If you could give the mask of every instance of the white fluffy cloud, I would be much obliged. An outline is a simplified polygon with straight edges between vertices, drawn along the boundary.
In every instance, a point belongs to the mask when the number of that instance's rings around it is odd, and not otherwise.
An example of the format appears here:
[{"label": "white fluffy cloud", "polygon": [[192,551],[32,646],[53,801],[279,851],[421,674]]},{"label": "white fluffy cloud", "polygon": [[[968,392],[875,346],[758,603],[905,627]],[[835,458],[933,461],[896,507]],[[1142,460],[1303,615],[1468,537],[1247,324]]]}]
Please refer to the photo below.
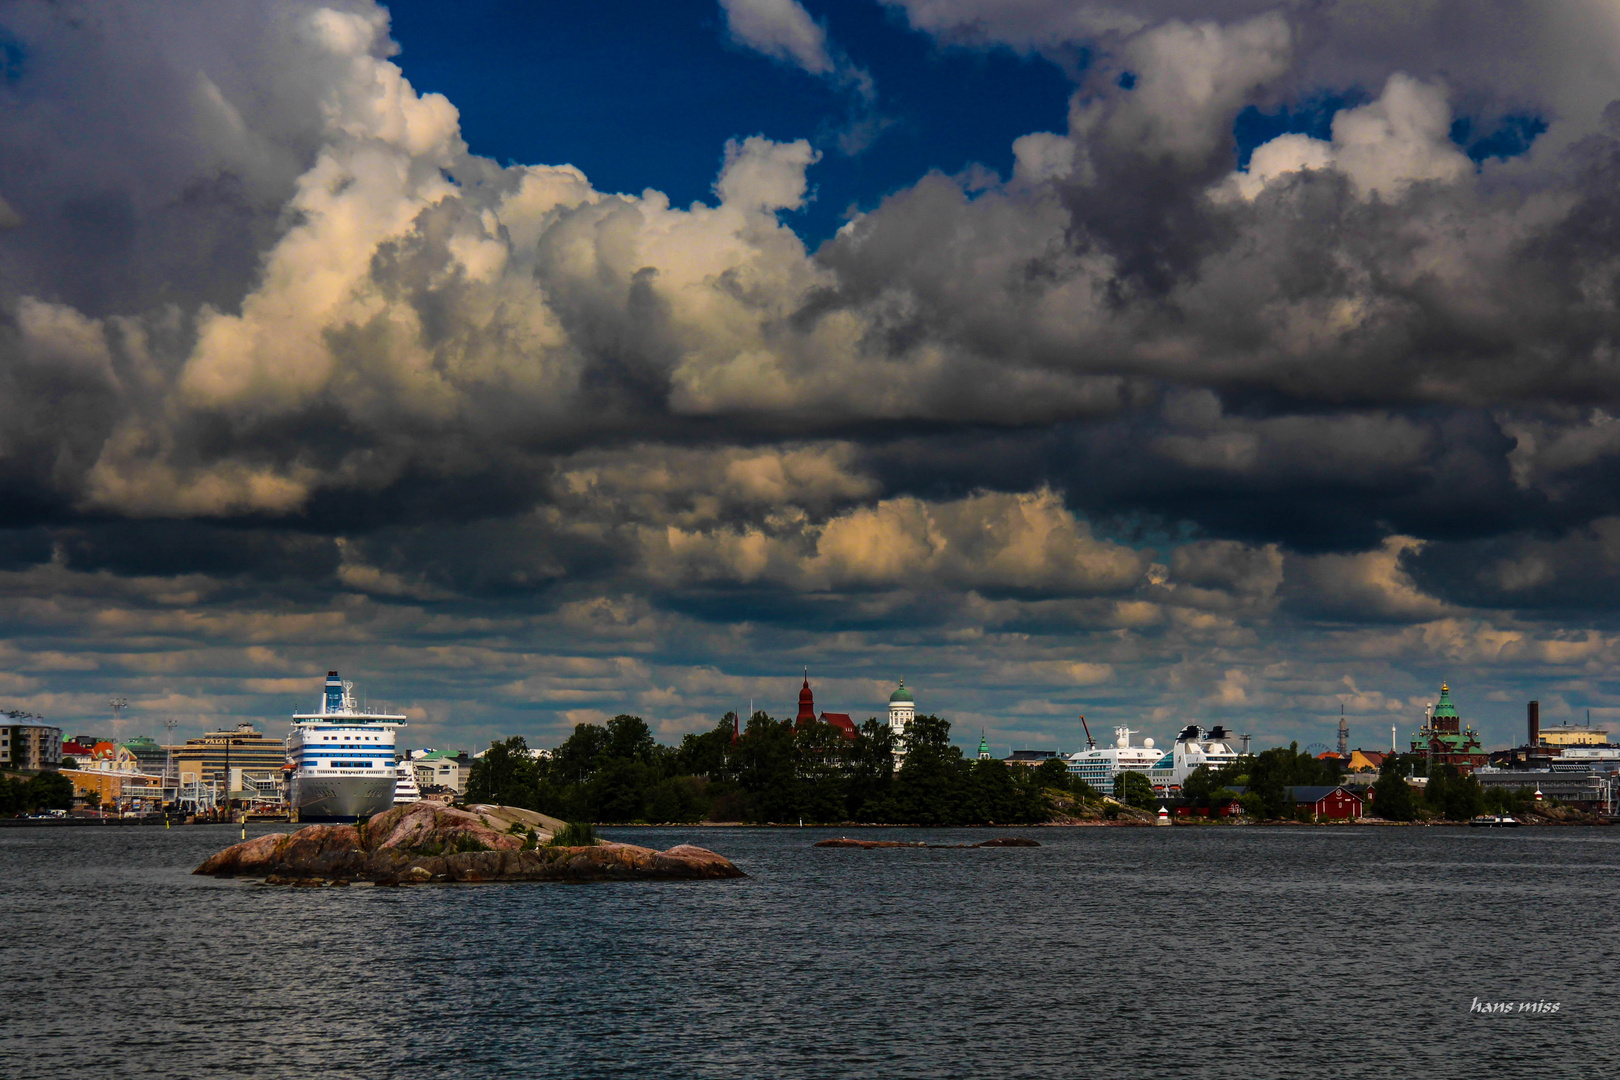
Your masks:
[{"label": "white fluffy cloud", "polygon": [[1451,182],[1469,174],[1472,164],[1448,137],[1452,116],[1443,88],[1423,84],[1403,74],[1392,74],[1377,101],[1337,113],[1332,122],[1332,140],[1327,142],[1296,134],[1284,135],[1255,148],[1247,171],[1233,175],[1232,181],[1245,196],[1254,197],[1272,180],[1300,170],[1335,168],[1348,176],[1359,194],[1397,198],[1409,184],[1426,181]]}]

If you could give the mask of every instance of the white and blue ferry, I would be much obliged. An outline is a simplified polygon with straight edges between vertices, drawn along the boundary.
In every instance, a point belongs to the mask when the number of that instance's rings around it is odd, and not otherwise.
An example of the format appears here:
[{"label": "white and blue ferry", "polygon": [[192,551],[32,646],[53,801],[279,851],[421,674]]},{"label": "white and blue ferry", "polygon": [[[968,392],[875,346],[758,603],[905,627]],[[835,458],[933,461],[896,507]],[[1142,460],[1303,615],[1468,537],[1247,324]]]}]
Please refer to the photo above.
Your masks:
[{"label": "white and blue ferry", "polygon": [[341,680],[337,671],[328,671],[321,705],[317,711],[293,715],[293,731],[286,740],[288,767],[290,771],[289,804],[301,822],[350,821],[387,811],[394,803],[396,779],[396,729],[406,721],[405,715],[364,711],[357,703],[352,684]]}]

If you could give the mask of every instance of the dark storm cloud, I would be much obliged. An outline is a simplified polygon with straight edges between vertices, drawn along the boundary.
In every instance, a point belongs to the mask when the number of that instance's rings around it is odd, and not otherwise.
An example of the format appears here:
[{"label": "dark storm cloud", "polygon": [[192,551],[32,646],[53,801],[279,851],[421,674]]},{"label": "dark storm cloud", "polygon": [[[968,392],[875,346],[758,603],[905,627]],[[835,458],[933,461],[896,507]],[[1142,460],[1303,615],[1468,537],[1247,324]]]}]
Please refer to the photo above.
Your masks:
[{"label": "dark storm cloud", "polygon": [[1612,612],[1620,600],[1620,519],[1606,517],[1557,535],[1513,534],[1489,537],[1468,543],[1436,543],[1404,554],[1403,566],[1417,584],[1431,594],[1463,607],[1518,609],[1545,613],[1555,621],[1567,613],[1586,623],[1594,621],[1613,626]]},{"label": "dark storm cloud", "polygon": [[204,523],[135,521],[83,526],[56,531],[52,536],[68,568],[85,572],[106,571],[121,575],[169,577],[192,574],[222,578],[245,577],[278,582],[330,582],[340,564],[339,552],[330,539],[277,529],[225,528]]}]

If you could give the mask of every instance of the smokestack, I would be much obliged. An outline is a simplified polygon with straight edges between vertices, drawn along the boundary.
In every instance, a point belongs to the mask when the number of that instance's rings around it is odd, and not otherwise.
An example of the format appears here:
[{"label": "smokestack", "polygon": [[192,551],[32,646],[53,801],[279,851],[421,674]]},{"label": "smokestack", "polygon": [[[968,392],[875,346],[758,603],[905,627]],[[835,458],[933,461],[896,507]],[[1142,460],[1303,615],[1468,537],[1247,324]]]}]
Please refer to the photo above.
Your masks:
[{"label": "smokestack", "polygon": [[1539,701],[1530,701],[1527,707],[1528,735],[1528,744],[1533,747],[1539,745]]}]

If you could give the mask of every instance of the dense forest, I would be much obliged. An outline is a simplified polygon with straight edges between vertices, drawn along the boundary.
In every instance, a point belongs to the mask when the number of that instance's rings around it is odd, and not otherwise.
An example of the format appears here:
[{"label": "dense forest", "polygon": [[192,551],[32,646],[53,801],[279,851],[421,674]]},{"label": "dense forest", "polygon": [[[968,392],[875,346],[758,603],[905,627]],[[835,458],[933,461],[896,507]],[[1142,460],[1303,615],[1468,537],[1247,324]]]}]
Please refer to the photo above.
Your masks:
[{"label": "dense forest", "polygon": [[732,713],[709,732],[687,735],[676,748],[657,744],[642,718],[622,714],[603,726],[581,723],[549,759],[535,759],[520,736],[496,744],[472,766],[467,801],[519,805],[573,821],[620,822],[693,822],[701,820],[826,823],[861,822],[933,825],[1016,824],[1044,821],[1051,815],[1051,793],[1074,790],[1061,761],[1036,770],[995,760],[969,760],[949,741],[950,724],[934,716],[918,716],[909,727],[904,764],[895,769],[893,733],[887,724],[869,718],[851,741],[830,724],[814,723],[800,729],[758,711],[734,744]]}]

